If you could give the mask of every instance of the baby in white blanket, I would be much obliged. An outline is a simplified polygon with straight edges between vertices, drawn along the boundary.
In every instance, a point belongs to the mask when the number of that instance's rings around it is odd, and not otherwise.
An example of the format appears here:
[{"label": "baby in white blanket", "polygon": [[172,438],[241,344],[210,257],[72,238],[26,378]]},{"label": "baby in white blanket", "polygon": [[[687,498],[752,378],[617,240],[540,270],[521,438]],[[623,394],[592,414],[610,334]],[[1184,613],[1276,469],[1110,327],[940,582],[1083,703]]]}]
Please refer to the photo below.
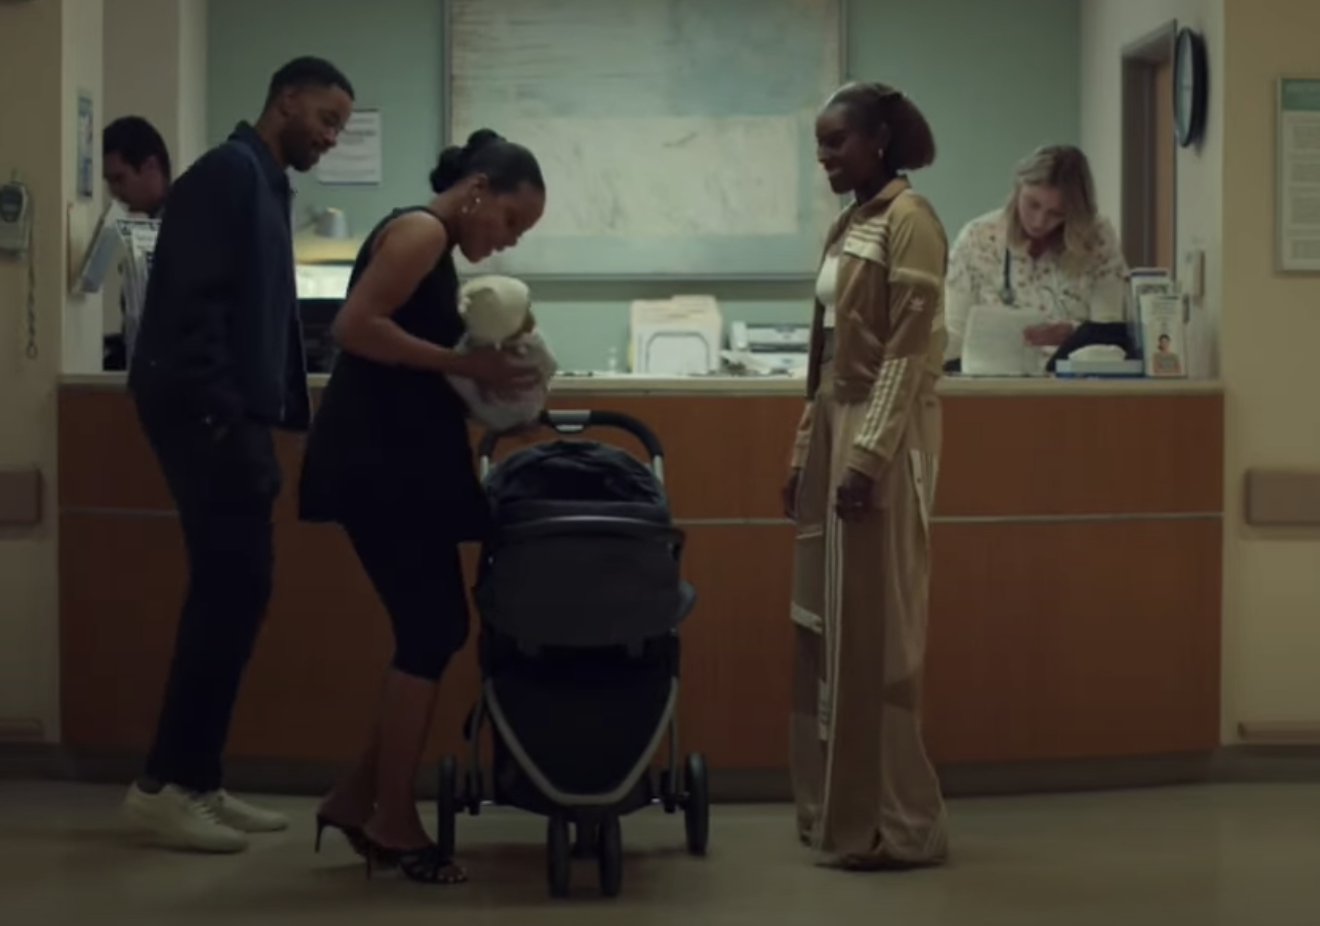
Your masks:
[{"label": "baby in white blanket", "polygon": [[460,297],[460,308],[466,324],[466,333],[455,349],[462,351],[480,348],[493,348],[512,352],[537,373],[537,385],[513,397],[488,396],[470,379],[452,376],[449,381],[466,403],[472,417],[486,427],[496,431],[510,430],[532,424],[544,409],[551,381],[557,369],[557,363],[542,335],[536,330],[529,289],[522,281],[506,276],[491,275],[474,278],[462,286]]}]

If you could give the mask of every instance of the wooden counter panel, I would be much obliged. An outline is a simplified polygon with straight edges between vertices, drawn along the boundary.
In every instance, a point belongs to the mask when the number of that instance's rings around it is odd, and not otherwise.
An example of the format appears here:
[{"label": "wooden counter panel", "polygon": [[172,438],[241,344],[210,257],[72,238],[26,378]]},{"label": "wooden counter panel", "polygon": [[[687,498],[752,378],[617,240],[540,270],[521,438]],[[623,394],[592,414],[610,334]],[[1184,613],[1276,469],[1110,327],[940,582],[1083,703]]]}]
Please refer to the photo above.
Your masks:
[{"label": "wooden counter panel", "polygon": [[127,392],[63,387],[58,394],[57,430],[58,450],[58,495],[60,508],[101,508],[123,510],[169,510],[172,505],[155,459],[139,426],[132,399]]},{"label": "wooden counter panel", "polygon": [[[801,400],[786,397],[580,396],[556,396],[551,404],[556,408],[613,410],[637,417],[654,431],[664,448],[666,481],[676,519],[778,518],[783,516],[779,499],[794,432],[801,412]],[[592,438],[640,453],[637,442],[618,432],[605,429],[591,432]],[[536,435],[541,440],[554,436],[547,430]]]},{"label": "wooden counter panel", "polygon": [[[655,431],[666,452],[666,478],[676,517],[687,519],[728,519],[780,517],[779,490],[801,402],[780,397],[625,397],[567,396],[555,399],[554,407],[616,410],[639,417]],[[59,406],[60,506],[66,509],[169,510],[173,507],[149,446],[138,425],[130,397],[121,391],[61,389]],[[279,501],[278,516],[296,518],[296,485],[301,464],[302,439],[282,432],[275,436],[286,488]],[[619,431],[601,430],[591,436],[641,455],[637,442]],[[528,443],[528,439],[509,439],[500,445],[500,456]]]},{"label": "wooden counter panel", "polygon": [[[232,755],[273,759],[335,761],[349,758],[360,746],[377,704],[379,681],[393,651],[387,619],[347,542],[336,528],[282,524],[277,532],[277,581],[272,605],[237,707],[231,739]],[[81,748],[142,750],[149,744],[165,679],[184,585],[184,563],[177,522],[171,517],[109,517],[66,514],[62,517],[62,711],[64,743]],[[701,526],[690,529],[685,572],[698,590],[698,606],[685,625],[679,728],[685,749],[701,749],[721,767],[770,768],[782,766],[786,747],[788,600],[792,545],[788,527]],[[456,659],[443,684],[429,755],[462,750],[461,727],[478,691],[475,619],[469,647]]]},{"label": "wooden counter panel", "polygon": [[[968,396],[946,398],[946,445],[940,478],[926,723],[933,755],[942,763],[1134,755],[1214,748],[1218,737],[1220,524],[1217,518],[1066,520],[1067,515],[1201,514],[1222,508],[1222,399],[1219,395]],[[678,517],[693,521],[757,519],[753,524],[694,523],[688,528],[687,574],[699,590],[699,607],[686,627],[680,723],[685,749],[701,749],[722,768],[783,768],[787,760],[791,628],[787,619],[792,550],[790,526],[763,523],[778,517],[778,488],[801,400],[782,396],[567,396],[556,401],[562,407],[608,407],[636,415],[655,429],[666,446],[668,482]],[[156,467],[124,392],[67,388],[60,391],[60,567],[63,731],[66,744],[87,749],[142,750],[152,734],[183,590],[183,547]],[[348,758],[361,746],[391,649],[387,620],[339,531],[295,522],[292,490],[286,490],[277,513],[277,577],[274,603],[238,708],[231,746],[237,756],[330,762]],[[457,658],[443,686],[430,756],[460,748],[460,727],[478,688],[472,648]],[[277,445],[290,485],[297,477],[300,440],[281,435]]]},{"label": "wooden counter panel", "polygon": [[1217,520],[937,525],[927,680],[926,736],[933,755],[943,763],[1147,755],[1214,750],[1219,744],[1220,633],[1222,524]]},{"label": "wooden counter panel", "polygon": [[[289,523],[277,528],[277,577],[270,613],[259,641],[235,713],[230,753],[249,757],[335,761],[354,755],[374,716],[382,676],[393,651],[387,618],[343,535],[334,528]],[[111,517],[65,514],[61,520],[61,672],[63,741],[83,748],[143,750],[149,745],[166,676],[184,588],[184,558],[176,520],[170,517]],[[457,747],[458,731],[477,691],[474,653],[468,650],[457,659],[443,686],[431,752]],[[150,581],[133,569],[149,563]]]},{"label": "wooden counter panel", "polygon": [[[1218,738],[1220,526],[1216,521],[1185,521],[1026,524],[945,524],[937,526],[927,696],[927,734],[933,755],[941,763],[1138,755],[1212,749]],[[292,524],[279,528],[277,593],[236,713],[232,754],[269,759],[339,761],[353,755],[368,727],[391,646],[386,619],[344,540],[335,529]],[[183,588],[183,562],[176,522],[169,518],[116,518],[66,514],[61,521],[63,735],[66,745],[91,749],[144,750],[152,732]],[[699,606],[685,626],[680,729],[685,749],[701,749],[721,768],[781,768],[786,764],[791,632],[786,613],[790,592],[791,534],[787,527],[702,525],[690,529],[686,573],[699,591]],[[430,756],[461,749],[459,729],[478,689],[473,647],[455,661],[442,689]]]},{"label": "wooden counter panel", "polygon": [[65,745],[110,750],[144,751],[149,746],[165,681],[185,586],[185,559],[177,522],[171,517],[128,518],[72,515],[61,514],[59,545],[61,740]]},{"label": "wooden counter panel", "polygon": [[[945,400],[945,442],[936,513],[943,518],[1203,512],[1222,509],[1222,396],[1200,395],[950,397]],[[610,408],[636,415],[655,429],[666,449],[667,476],[676,515],[684,519],[779,518],[779,488],[802,401],[792,397],[564,396],[555,399],[556,407]],[[67,509],[166,510],[171,504],[125,392],[68,388],[60,390],[60,505]],[[293,517],[301,440],[281,434],[277,442],[288,485],[280,503],[280,517]],[[635,450],[635,442],[601,431],[599,438]]]},{"label": "wooden counter panel", "polygon": [[1220,394],[1194,395],[957,397],[945,399],[944,442],[936,507],[938,517],[976,517],[1219,512],[1223,505],[1223,399]]}]

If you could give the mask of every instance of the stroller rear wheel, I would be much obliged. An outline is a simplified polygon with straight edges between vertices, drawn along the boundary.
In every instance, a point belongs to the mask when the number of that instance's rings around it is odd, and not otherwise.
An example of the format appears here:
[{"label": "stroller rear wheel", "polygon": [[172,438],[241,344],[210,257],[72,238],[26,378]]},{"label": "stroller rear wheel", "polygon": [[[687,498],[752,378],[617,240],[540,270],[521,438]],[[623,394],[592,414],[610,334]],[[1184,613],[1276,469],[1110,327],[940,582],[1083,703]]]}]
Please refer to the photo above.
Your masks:
[{"label": "stroller rear wheel", "polygon": [[484,798],[483,787],[483,777],[480,771],[474,772],[470,770],[464,774],[464,787],[463,798],[465,802],[467,812],[472,816],[479,816]]},{"label": "stroller rear wheel", "polygon": [[621,820],[618,815],[611,814],[600,823],[599,830],[599,872],[601,893],[607,897],[617,897],[621,888],[623,857]]},{"label": "stroller rear wheel", "polygon": [[696,856],[704,856],[707,851],[709,832],[710,799],[707,767],[704,756],[700,753],[693,753],[688,756],[685,763],[685,792],[683,800],[687,846],[689,854]]},{"label": "stroller rear wheel", "polygon": [[441,855],[445,858],[452,858],[456,848],[456,823],[460,800],[459,787],[458,760],[453,756],[444,756],[440,761],[437,792],[437,842]]},{"label": "stroller rear wheel", "polygon": [[662,808],[666,814],[672,814],[676,812],[679,799],[675,780],[675,776],[667,766],[659,772],[659,791]]},{"label": "stroller rear wheel", "polygon": [[570,889],[571,863],[571,851],[568,819],[562,816],[554,816],[549,819],[547,827],[547,867],[549,890],[552,897],[561,898],[567,897]]}]

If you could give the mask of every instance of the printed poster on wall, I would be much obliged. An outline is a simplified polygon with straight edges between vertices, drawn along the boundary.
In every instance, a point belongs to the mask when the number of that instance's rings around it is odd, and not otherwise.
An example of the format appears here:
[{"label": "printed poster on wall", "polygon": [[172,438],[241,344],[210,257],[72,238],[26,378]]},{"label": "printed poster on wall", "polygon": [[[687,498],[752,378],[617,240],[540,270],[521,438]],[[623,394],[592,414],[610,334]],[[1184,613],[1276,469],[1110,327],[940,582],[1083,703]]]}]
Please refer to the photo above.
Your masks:
[{"label": "printed poster on wall", "polygon": [[355,111],[340,134],[336,147],[322,157],[316,168],[317,179],[322,185],[345,186],[377,186],[383,182],[382,126],[381,113],[379,109],[362,109]]}]

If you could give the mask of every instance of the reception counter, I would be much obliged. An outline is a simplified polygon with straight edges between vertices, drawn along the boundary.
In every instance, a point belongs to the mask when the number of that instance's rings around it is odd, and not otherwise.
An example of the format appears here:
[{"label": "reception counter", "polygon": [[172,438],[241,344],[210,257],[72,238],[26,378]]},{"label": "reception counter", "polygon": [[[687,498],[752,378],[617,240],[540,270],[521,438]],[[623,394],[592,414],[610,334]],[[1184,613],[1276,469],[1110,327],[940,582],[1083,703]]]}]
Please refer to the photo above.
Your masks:
[{"label": "reception counter", "polygon": [[[1077,763],[1207,755],[1219,745],[1223,399],[1216,383],[945,381],[945,391],[945,447],[938,490],[925,722],[929,749],[954,781],[961,770],[1056,769],[1037,779],[1042,788]],[[612,408],[644,418],[663,440],[674,513],[687,532],[686,573],[699,592],[698,607],[685,627],[680,735],[725,775],[781,775],[787,763],[792,528],[782,517],[778,498],[790,441],[801,409],[801,383],[734,379],[645,380],[624,377],[565,379],[554,395],[557,408]],[[108,375],[67,378],[59,393],[59,506],[62,739],[75,754],[139,755],[152,732],[185,579],[181,542],[171,505],[120,379]],[[375,707],[378,680],[391,652],[387,621],[339,531],[297,522],[293,503],[300,439],[282,435],[278,444],[288,483],[277,510],[277,573],[275,599],[235,717],[230,753],[266,768],[324,769],[354,753]],[[446,677],[429,754],[456,751],[478,681],[471,646]]]}]

